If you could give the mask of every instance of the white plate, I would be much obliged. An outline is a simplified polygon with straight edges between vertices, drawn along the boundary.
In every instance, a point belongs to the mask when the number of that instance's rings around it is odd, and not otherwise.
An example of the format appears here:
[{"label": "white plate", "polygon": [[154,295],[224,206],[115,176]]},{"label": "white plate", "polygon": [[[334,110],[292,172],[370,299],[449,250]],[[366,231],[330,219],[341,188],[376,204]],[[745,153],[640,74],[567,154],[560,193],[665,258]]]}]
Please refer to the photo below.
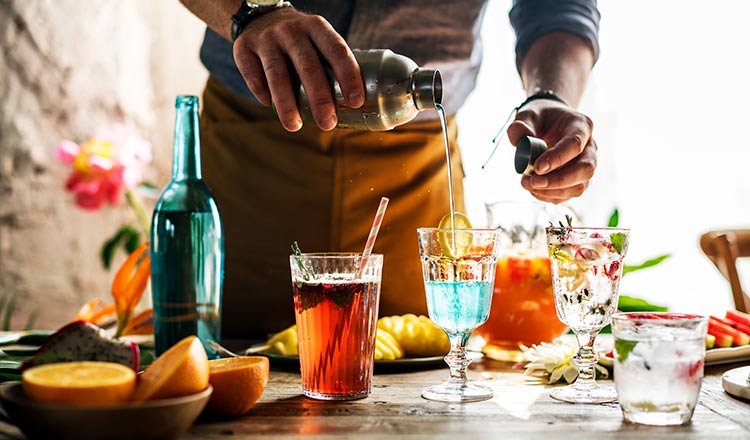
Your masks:
[{"label": "white plate", "polygon": [[744,346],[726,348],[715,348],[706,350],[705,361],[705,365],[717,365],[736,362],[743,362],[750,361],[750,345]]},{"label": "white plate", "polygon": [[735,368],[724,373],[722,377],[722,386],[726,392],[736,397],[747,400],[750,400],[750,387],[747,382],[750,371],[750,366]]}]

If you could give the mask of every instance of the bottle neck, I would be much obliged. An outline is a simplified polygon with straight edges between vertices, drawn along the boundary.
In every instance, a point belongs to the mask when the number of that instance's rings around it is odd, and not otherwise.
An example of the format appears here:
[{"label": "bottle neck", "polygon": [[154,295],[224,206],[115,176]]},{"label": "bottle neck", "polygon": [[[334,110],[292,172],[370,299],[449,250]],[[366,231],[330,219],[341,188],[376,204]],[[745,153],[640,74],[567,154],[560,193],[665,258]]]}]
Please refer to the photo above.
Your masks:
[{"label": "bottle neck", "polygon": [[200,140],[200,130],[198,116],[198,98],[194,96],[178,96],[176,102],[176,116],[174,138],[174,151],[172,180],[201,179]]},{"label": "bottle neck", "polygon": [[439,71],[435,69],[419,68],[413,72],[411,90],[415,106],[418,110],[435,109],[437,104],[442,104],[442,80]]}]

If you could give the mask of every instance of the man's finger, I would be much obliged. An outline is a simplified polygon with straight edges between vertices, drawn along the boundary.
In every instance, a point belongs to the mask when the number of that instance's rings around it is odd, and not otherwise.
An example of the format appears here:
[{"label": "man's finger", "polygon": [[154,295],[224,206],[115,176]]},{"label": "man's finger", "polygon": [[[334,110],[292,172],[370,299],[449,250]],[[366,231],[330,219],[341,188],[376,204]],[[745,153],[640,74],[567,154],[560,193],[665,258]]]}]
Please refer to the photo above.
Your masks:
[{"label": "man's finger", "polygon": [[534,128],[533,130],[534,125],[525,119],[520,119],[516,118],[508,127],[507,132],[509,142],[513,145],[517,145],[522,136],[532,136],[537,137]]},{"label": "man's finger", "polygon": [[260,103],[267,106],[271,105],[271,96],[261,61],[254,53],[249,52],[240,57],[234,56],[237,61],[237,65],[238,69],[245,80],[249,89]]},{"label": "man's finger", "polygon": [[538,174],[546,174],[565,165],[581,153],[591,140],[591,136],[593,124],[589,118],[583,115],[580,115],[565,125],[564,129],[559,140],[537,159],[534,166]]},{"label": "man's finger", "polygon": [[324,130],[334,129],[337,123],[336,111],[327,78],[319,57],[310,41],[306,38],[301,38],[296,41],[289,43],[287,49],[291,60],[303,85],[314,118],[318,126]]},{"label": "man's finger", "polygon": [[563,167],[547,174],[529,176],[527,180],[530,188],[535,189],[553,190],[571,187],[584,182],[588,182],[593,177],[597,164],[597,160],[594,147],[587,147],[582,154]]},{"label": "man's finger", "polygon": [[365,94],[364,86],[359,66],[351,51],[344,40],[324,18],[317,16],[311,16],[315,21],[310,24],[310,37],[323,57],[327,61],[340,85],[342,93],[349,106],[357,108],[364,104]]},{"label": "man's finger", "polygon": [[297,131],[302,127],[302,121],[296,103],[296,98],[291,86],[291,81],[286,62],[286,58],[282,53],[278,47],[270,46],[263,49],[259,54],[268,84],[273,102],[280,120],[285,129],[292,132]]}]

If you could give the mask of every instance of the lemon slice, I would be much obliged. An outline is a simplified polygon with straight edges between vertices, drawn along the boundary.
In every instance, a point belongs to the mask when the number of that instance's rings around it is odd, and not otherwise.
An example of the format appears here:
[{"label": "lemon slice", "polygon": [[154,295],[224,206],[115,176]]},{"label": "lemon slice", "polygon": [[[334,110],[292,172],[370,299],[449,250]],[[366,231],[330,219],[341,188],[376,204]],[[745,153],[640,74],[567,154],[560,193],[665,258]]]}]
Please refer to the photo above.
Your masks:
[{"label": "lemon slice", "polygon": [[[456,221],[455,229],[468,229],[472,228],[472,224],[468,218],[465,214],[459,212],[455,212],[455,223]],[[442,217],[438,225],[438,229],[448,229],[452,227],[452,220],[450,212]]]},{"label": "lemon slice", "polygon": [[[471,244],[471,234],[459,231],[440,231],[438,234],[438,239],[445,255],[452,258],[456,258],[467,253]],[[466,215],[459,212],[455,212],[455,229],[468,229],[472,228],[471,223]],[[450,212],[439,221],[438,229],[452,229],[453,223]]]}]

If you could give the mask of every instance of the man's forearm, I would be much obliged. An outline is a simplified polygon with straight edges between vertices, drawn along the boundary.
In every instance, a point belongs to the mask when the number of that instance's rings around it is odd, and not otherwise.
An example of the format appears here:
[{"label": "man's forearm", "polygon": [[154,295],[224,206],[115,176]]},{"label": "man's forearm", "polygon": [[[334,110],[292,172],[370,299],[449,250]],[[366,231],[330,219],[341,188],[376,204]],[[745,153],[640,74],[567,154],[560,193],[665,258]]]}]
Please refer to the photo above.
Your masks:
[{"label": "man's forearm", "polygon": [[573,107],[577,107],[584,90],[588,76],[594,62],[594,56],[592,50],[582,39],[571,33],[559,32],[553,32],[540,36],[529,48],[520,64],[521,77],[525,89],[529,95],[541,90],[552,90],[562,97]]},{"label": "man's forearm", "polygon": [[204,22],[214,31],[231,42],[231,17],[238,9],[240,5],[240,0],[180,0],[181,3],[195,15]]}]

